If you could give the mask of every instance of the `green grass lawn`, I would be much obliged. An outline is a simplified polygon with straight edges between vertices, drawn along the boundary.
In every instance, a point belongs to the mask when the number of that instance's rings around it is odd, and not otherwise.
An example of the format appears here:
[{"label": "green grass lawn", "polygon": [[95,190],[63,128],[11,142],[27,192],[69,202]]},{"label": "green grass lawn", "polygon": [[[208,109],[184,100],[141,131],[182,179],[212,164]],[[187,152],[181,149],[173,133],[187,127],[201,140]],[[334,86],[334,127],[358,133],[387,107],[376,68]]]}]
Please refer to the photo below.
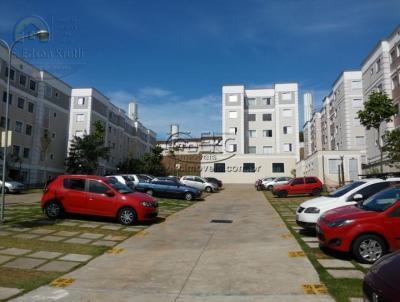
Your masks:
[{"label": "green grass lawn", "polygon": [[[42,212],[39,203],[25,204],[10,205],[6,206],[5,215],[6,220],[4,224],[0,225],[0,258],[5,256],[1,251],[7,248],[17,248],[31,250],[28,254],[22,256],[18,256],[6,262],[0,264],[0,287],[10,287],[23,289],[23,294],[49,282],[66,273],[67,272],[44,272],[34,269],[19,269],[6,267],[3,265],[22,257],[27,257],[31,254],[38,251],[57,252],[63,255],[71,253],[90,255],[94,258],[101,255],[111,248],[110,246],[94,245],[87,243],[68,243],[66,241],[72,238],[77,238],[84,233],[92,233],[102,237],[102,239],[112,236],[117,244],[133,236],[137,233],[151,225],[152,223],[140,224],[127,227],[119,224],[113,219],[94,217],[86,217],[71,215],[67,215],[64,219],[60,219],[53,221],[48,220]],[[159,213],[160,219],[153,223],[162,223],[166,217],[186,208],[194,204],[199,201],[189,201],[161,198],[157,198],[159,203]],[[42,233],[39,238],[27,239],[15,238],[20,234],[36,234],[42,231],[47,232],[51,231],[50,236],[57,235],[58,232],[65,231],[75,233],[75,235],[67,236],[58,242],[39,240],[47,235]],[[97,225],[97,227],[91,228],[84,227],[85,224]],[[102,228],[106,226],[111,226],[119,229],[114,230]],[[78,266],[71,270],[73,270],[87,263],[83,262]],[[74,225],[61,225],[66,222]]]},{"label": "green grass lawn", "polygon": [[321,281],[327,287],[330,294],[339,302],[349,302],[351,298],[362,297],[362,280],[356,279],[337,279],[332,277],[327,271],[318,261],[318,259],[328,259],[334,257],[340,257],[340,259],[352,261],[353,265],[358,269],[364,272],[368,271],[367,270],[349,257],[347,259],[345,255],[337,255],[334,253],[325,252],[318,248],[310,248],[301,238],[305,236],[315,236],[315,234],[299,233],[292,227],[296,227],[295,218],[296,208],[303,202],[314,197],[308,196],[300,196],[285,198],[277,198],[270,192],[264,192],[266,198],[276,210],[304,251],[318,273]]}]

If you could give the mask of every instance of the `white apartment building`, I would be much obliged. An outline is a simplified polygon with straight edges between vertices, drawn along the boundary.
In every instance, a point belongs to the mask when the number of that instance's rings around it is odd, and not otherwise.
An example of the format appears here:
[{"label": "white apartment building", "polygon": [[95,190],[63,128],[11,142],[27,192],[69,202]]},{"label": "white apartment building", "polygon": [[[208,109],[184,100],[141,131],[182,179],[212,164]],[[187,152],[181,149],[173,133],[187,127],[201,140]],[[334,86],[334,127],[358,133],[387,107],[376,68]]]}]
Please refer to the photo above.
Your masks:
[{"label": "white apartment building", "polygon": [[299,148],[298,93],[298,83],[289,83],[287,84],[275,84],[272,88],[258,89],[246,89],[244,85],[228,85],[222,87],[222,110],[223,154],[217,156],[214,163],[202,161],[202,175],[213,176],[220,178],[227,182],[249,183],[254,181],[258,178],[269,176],[279,176],[290,175],[295,166],[295,162],[299,160]]},{"label": "white apartment building", "polygon": [[[400,101],[400,87],[399,76],[400,58],[400,25],[385,39],[380,41],[364,60],[361,66],[363,86],[363,94],[364,100],[368,99],[370,94],[374,91],[380,91],[386,94],[398,104]],[[380,154],[377,142],[378,139],[382,140],[382,137],[378,138],[377,132],[374,128],[367,131],[366,140],[366,148],[369,167],[378,167],[378,163],[380,158]],[[382,125],[380,131],[383,136],[386,130],[391,130],[395,127],[399,127],[400,123],[399,115],[393,119],[393,121]],[[385,164],[384,171],[390,171],[390,167]]]},{"label": "white apartment building", "polygon": [[[22,60],[16,56],[13,56],[13,62],[10,74],[11,79],[10,84],[9,128],[12,132],[11,145],[8,149],[7,167],[9,176],[20,180],[29,185],[36,185],[42,183],[48,178],[64,172],[64,163],[67,151],[69,115],[69,108],[71,89],[69,85],[50,74]],[[0,130],[4,131],[5,123],[6,87],[8,71],[8,51],[0,44],[0,93],[2,97]],[[50,142],[47,148],[42,142],[42,138],[47,135]]]},{"label": "white apartment building", "polygon": [[90,134],[96,121],[101,121],[106,130],[105,143],[111,149],[109,161],[101,161],[98,174],[108,174],[116,171],[116,166],[130,156],[137,158],[141,158],[156,142],[156,134],[142,125],[138,120],[136,103],[129,103],[128,116],[125,111],[111,103],[109,99],[94,88],[80,88],[76,89],[72,89],[70,114],[69,133],[69,144],[74,136],[82,136],[85,134]]}]

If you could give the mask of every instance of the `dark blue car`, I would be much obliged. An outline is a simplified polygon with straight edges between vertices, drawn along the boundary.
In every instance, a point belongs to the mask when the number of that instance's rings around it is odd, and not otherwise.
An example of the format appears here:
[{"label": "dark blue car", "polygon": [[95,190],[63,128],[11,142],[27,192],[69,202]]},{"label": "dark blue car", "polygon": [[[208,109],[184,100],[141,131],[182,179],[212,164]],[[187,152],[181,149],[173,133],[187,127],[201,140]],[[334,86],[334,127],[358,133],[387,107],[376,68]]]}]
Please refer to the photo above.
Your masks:
[{"label": "dark blue car", "polygon": [[166,197],[178,198],[182,198],[189,201],[190,200],[201,197],[202,192],[195,188],[189,187],[179,182],[172,179],[155,179],[152,181],[147,183],[141,182],[135,187],[135,191],[144,192],[150,195]]}]

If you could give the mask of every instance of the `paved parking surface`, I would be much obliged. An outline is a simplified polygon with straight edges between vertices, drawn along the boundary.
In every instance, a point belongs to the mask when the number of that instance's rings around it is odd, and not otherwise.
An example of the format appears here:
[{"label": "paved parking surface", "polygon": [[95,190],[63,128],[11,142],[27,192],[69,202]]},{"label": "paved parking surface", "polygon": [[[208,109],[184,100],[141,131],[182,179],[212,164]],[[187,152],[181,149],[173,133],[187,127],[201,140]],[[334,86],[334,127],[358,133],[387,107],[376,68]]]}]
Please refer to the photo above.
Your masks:
[{"label": "paved parking surface", "polygon": [[[16,301],[46,301],[50,300],[65,301],[199,301],[219,302],[254,301],[291,301],[334,301],[327,295],[305,295],[303,285],[320,285],[318,276],[308,259],[300,254],[301,249],[295,239],[288,235],[288,231],[275,211],[266,201],[262,194],[249,185],[229,186],[219,194],[214,194],[202,202],[171,216],[164,223],[152,226],[117,246],[118,252],[106,254],[95,259],[85,266],[64,276],[68,282],[67,287],[59,288],[44,286],[16,299]],[[213,220],[232,220],[232,223],[209,223]]]}]

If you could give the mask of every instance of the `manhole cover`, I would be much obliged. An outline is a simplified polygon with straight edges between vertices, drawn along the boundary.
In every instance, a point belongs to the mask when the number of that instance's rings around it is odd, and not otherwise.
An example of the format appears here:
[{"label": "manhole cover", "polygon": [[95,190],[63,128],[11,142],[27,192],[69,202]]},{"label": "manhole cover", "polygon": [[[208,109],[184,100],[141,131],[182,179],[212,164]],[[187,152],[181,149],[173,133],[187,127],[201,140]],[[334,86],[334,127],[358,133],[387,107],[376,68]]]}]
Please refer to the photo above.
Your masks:
[{"label": "manhole cover", "polygon": [[211,223],[231,223],[234,221],[230,220],[218,219],[214,219],[209,222]]}]

